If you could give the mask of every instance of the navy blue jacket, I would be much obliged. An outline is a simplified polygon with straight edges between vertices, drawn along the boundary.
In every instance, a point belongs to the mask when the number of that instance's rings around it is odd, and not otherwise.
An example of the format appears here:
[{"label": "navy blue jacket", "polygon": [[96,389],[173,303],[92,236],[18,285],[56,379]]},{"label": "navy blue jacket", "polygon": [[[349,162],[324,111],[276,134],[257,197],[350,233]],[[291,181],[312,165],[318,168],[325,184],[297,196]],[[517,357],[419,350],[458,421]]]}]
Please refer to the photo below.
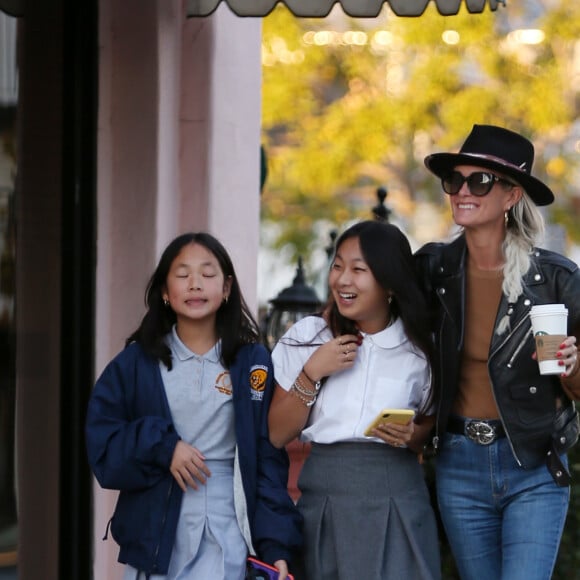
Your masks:
[{"label": "navy blue jacket", "polygon": [[[180,437],[173,425],[158,362],[146,354],[138,343],[132,343],[109,363],[96,383],[89,402],[86,425],[86,439],[89,462],[98,481],[103,488],[121,490],[111,522],[111,533],[120,547],[119,560],[149,574],[167,574],[173,546],[183,493],[169,471],[174,449]],[[279,559],[291,560],[291,553],[301,545],[301,518],[287,492],[288,458],[285,451],[274,448],[268,440],[267,413],[273,389],[273,371],[270,356],[263,345],[253,344],[241,348],[230,371],[233,388],[236,436],[242,477],[253,544],[260,558],[271,564]],[[266,381],[252,381],[252,370],[267,369]]]}]

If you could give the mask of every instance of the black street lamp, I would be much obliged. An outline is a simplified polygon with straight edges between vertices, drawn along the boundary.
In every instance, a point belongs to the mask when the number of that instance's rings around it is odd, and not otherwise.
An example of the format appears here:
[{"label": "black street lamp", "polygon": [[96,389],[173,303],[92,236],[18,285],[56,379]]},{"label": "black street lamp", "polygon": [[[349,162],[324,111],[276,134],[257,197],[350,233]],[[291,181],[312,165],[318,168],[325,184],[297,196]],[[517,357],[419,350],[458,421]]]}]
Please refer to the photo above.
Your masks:
[{"label": "black street lamp", "polygon": [[320,309],[321,303],[314,289],[305,283],[304,273],[301,256],[299,257],[297,271],[292,285],[282,290],[275,299],[268,300],[273,306],[265,322],[265,341],[267,346],[272,349],[285,332],[296,322],[302,318]]},{"label": "black street lamp", "polygon": [[387,189],[383,187],[379,187],[376,192],[378,200],[378,204],[372,208],[372,212],[375,220],[383,222],[389,222],[389,217],[392,212],[392,210],[385,206],[384,202],[387,196]]},{"label": "black street lamp", "polygon": [[325,248],[325,251],[327,255],[327,259],[329,263],[333,257],[334,252],[335,248],[335,244],[338,234],[337,230],[334,229],[330,231],[329,235],[330,241],[329,245]]}]

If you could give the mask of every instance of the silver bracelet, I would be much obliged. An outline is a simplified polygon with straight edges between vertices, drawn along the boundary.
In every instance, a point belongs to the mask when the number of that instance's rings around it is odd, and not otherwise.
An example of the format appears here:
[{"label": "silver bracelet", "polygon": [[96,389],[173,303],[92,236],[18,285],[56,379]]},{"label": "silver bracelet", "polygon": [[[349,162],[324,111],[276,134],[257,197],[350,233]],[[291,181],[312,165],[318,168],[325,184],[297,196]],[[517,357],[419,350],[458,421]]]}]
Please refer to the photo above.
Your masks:
[{"label": "silver bracelet", "polygon": [[290,387],[290,392],[302,402],[305,406],[309,408],[309,407],[313,406],[316,401],[317,397],[316,393],[305,393],[298,388],[296,382]]},{"label": "silver bracelet", "polygon": [[293,385],[295,386],[296,390],[300,392],[302,394],[308,396],[316,396],[318,392],[317,390],[310,390],[306,388],[298,376],[295,381]]}]

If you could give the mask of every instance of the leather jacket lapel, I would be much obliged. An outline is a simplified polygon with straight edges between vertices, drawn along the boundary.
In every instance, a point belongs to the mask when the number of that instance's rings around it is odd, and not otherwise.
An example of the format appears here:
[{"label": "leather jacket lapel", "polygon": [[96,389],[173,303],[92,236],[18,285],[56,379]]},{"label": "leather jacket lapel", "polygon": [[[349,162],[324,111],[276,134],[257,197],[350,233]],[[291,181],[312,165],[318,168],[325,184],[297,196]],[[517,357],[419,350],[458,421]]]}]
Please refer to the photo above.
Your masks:
[{"label": "leather jacket lapel", "polygon": [[[490,352],[495,352],[500,346],[510,335],[512,331],[526,322],[522,320],[528,318],[531,307],[535,302],[533,294],[533,287],[545,283],[545,275],[535,260],[532,257],[530,267],[523,280],[523,291],[515,304],[509,304],[505,295],[502,294],[494,327],[494,331],[491,342]],[[495,330],[503,317],[509,313],[511,331],[498,336]]]},{"label": "leather jacket lapel", "polygon": [[455,329],[457,337],[457,350],[461,349],[463,344],[463,335],[464,327],[463,314],[465,306],[465,269],[463,265],[466,258],[466,251],[465,238],[461,236],[447,247],[441,256],[441,261],[437,269],[436,276],[437,283],[436,292],[444,310]]}]

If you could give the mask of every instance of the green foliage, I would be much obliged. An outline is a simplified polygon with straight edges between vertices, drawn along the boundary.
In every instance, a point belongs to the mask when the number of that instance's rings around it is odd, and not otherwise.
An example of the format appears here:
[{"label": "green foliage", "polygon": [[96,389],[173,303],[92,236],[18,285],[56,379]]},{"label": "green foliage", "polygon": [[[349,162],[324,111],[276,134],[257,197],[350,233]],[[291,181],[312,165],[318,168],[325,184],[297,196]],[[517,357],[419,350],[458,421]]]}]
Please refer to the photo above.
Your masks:
[{"label": "green foliage", "polygon": [[[386,7],[379,19],[365,21],[294,18],[282,4],[263,21],[263,139],[269,163],[269,176],[263,192],[263,218],[281,224],[277,247],[290,246],[306,260],[315,242],[316,223],[323,220],[340,226],[356,217],[369,217],[377,186],[388,187],[388,203],[399,217],[413,219],[419,203],[432,202],[441,218],[449,220],[449,212],[442,202],[438,182],[423,168],[423,156],[436,151],[457,149],[474,123],[500,124],[529,136],[537,147],[534,174],[549,183],[558,198],[547,217],[563,225],[572,241],[580,242],[580,198],[577,193],[580,167],[580,127],[575,123],[580,111],[580,3],[567,0],[550,0],[538,20],[525,25],[542,29],[546,37],[541,44],[531,46],[510,44],[508,32],[518,27],[529,3],[513,1],[495,11],[472,16],[463,9],[457,16],[442,18],[431,4],[421,18],[396,18]],[[578,578],[580,567],[580,446],[569,454],[574,479],[569,512],[554,576],[554,580]],[[304,37],[318,31],[362,31],[370,40],[379,32],[389,43],[382,49],[375,44],[306,44]],[[444,579],[458,579],[445,537],[441,539]],[[445,44],[442,34],[458,33],[459,44]]]},{"label": "green foliage", "polygon": [[[516,3],[474,16],[463,9],[454,17],[441,17],[432,3],[421,18],[396,18],[386,6],[378,19],[364,20],[344,18],[297,19],[281,4],[263,22],[263,139],[269,162],[269,176],[263,191],[263,219],[282,223],[280,244],[291,244],[298,254],[314,242],[314,225],[320,220],[332,221],[339,226],[356,217],[370,217],[376,188],[385,185],[389,192],[387,202],[398,216],[409,221],[409,233],[413,235],[413,217],[418,203],[443,204],[438,182],[423,167],[423,157],[430,152],[457,149],[475,122],[500,124],[521,132],[534,140],[537,152],[534,173],[552,185],[558,197],[548,217],[562,221],[572,240],[580,241],[579,212],[575,198],[580,158],[576,145],[580,131],[574,124],[579,111],[580,71],[577,44],[580,33],[580,5],[562,0],[553,0],[536,22],[525,23],[542,29],[546,38],[538,45],[514,45],[507,33],[520,25],[526,6]],[[366,35],[367,41],[358,45],[338,42],[319,45],[310,42],[316,32],[338,40],[346,30]],[[457,44],[442,41],[454,34]]]}]

